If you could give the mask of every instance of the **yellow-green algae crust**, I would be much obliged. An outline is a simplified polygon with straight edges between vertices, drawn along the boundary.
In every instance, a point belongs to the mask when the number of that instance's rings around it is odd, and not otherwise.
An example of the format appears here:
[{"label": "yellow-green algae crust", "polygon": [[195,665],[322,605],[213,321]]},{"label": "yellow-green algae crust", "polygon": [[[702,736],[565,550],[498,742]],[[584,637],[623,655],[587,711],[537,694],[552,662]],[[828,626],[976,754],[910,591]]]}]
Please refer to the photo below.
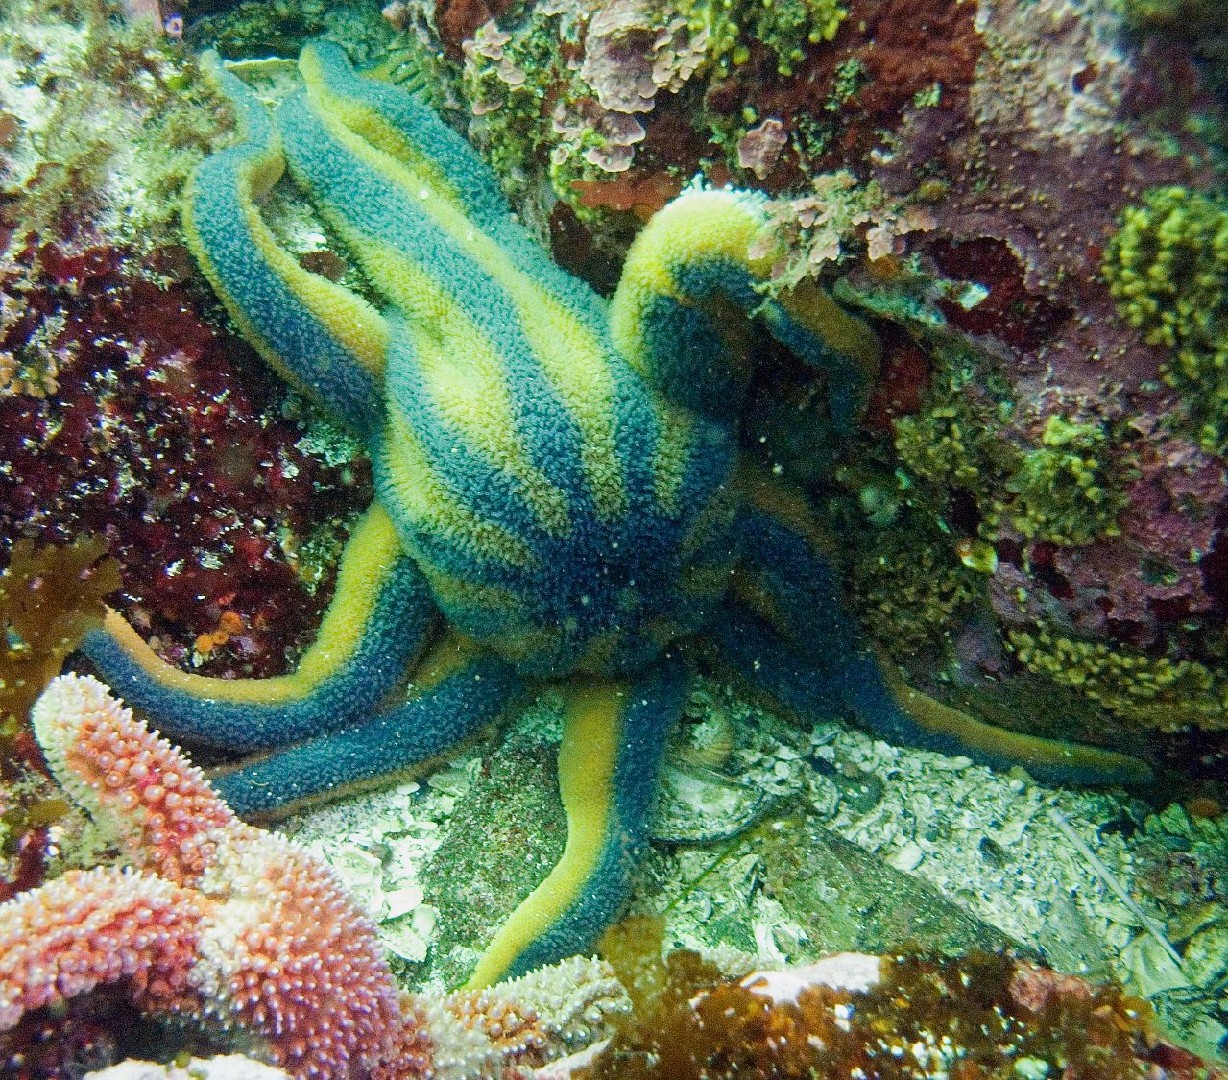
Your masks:
[{"label": "yellow-green algae crust", "polygon": [[835,0],[774,0],[770,3],[751,0],[686,0],[679,6],[692,33],[706,33],[708,37],[707,60],[724,72],[747,61],[750,56],[749,39],[757,40],[768,47],[776,55],[779,73],[784,76],[792,75],[794,65],[805,58],[805,45],[831,40],[849,11]]},{"label": "yellow-green algae crust", "polygon": [[1209,730],[1228,729],[1228,674],[1195,661],[1151,657],[1127,648],[1069,638],[1044,627],[1035,633],[1008,631],[1009,642],[1021,662],[1033,672],[1077,691],[1113,714],[1141,728],[1172,732],[1194,727]]},{"label": "yellow-green algae crust", "polygon": [[1122,317],[1142,333],[1147,343],[1171,349],[1171,357],[1162,368],[1165,380],[1183,395],[1198,440],[1205,450],[1222,454],[1228,447],[1228,207],[1221,201],[1176,185],[1147,191],[1141,204],[1127,209],[1106,251],[1101,269]]}]

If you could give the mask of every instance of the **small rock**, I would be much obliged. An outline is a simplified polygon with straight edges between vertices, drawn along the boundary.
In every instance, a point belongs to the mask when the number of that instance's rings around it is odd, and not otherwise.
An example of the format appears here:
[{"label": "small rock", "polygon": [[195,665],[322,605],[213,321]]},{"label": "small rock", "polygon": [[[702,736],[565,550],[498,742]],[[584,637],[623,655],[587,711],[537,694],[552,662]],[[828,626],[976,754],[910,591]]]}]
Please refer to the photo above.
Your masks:
[{"label": "small rock", "polygon": [[1050,1070],[1049,1063],[1043,1059],[1032,1057],[1023,1057],[1016,1061],[1013,1071],[1023,1080],[1044,1080]]},{"label": "small rock", "polygon": [[962,755],[948,757],[942,756],[936,757],[928,766],[936,771],[949,772],[963,772],[974,764],[972,758]]},{"label": "small rock", "polygon": [[438,912],[432,905],[420,904],[411,914],[396,921],[382,924],[379,929],[381,940],[390,952],[404,960],[416,963],[424,960],[434,935]]},{"label": "small rock", "polygon": [[880,804],[883,798],[884,792],[882,781],[872,773],[856,771],[853,776],[842,776],[839,781],[845,804],[854,814],[867,814]]},{"label": "small rock", "polygon": [[1139,934],[1122,949],[1120,956],[1121,963],[1129,973],[1129,980],[1142,998],[1150,999],[1166,991],[1190,986],[1190,982],[1162,945],[1149,934],[1144,932]]},{"label": "small rock", "polygon": [[1179,804],[1174,803],[1165,808],[1159,815],[1159,820],[1165,832],[1173,836],[1188,839],[1193,839],[1193,833],[1189,819],[1183,807]]},{"label": "small rock", "polygon": [[384,894],[384,910],[383,919],[389,921],[397,919],[415,909],[423,902],[423,892],[421,888],[415,885],[405,887],[391,891]]},{"label": "small rock", "polygon": [[908,841],[887,861],[896,869],[905,873],[910,872],[917,868],[924,858],[924,852],[916,842]]}]

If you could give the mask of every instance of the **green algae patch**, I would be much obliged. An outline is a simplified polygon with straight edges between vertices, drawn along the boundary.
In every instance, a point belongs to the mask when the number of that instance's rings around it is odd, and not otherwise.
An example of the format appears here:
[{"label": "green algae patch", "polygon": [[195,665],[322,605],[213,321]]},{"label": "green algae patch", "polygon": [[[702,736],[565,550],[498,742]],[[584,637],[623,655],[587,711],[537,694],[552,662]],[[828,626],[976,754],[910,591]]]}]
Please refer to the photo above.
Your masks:
[{"label": "green algae patch", "polygon": [[1194,660],[1171,660],[1165,657],[1152,657],[1125,647],[1070,638],[1041,627],[1035,634],[1016,630],[1008,632],[1009,645],[1025,668],[1062,686],[1073,688],[1089,700],[1141,729],[1174,732],[1188,729],[1221,730],[1228,726],[1228,675]]},{"label": "green algae patch", "polygon": [[852,569],[852,597],[860,619],[875,640],[880,641],[896,659],[905,661],[943,641],[983,602],[983,574],[962,564],[954,553],[950,536],[913,527],[884,532],[856,556]]},{"label": "green algae patch", "polygon": [[723,72],[747,62],[751,57],[750,43],[757,41],[768,47],[776,57],[779,74],[786,77],[793,74],[794,66],[806,58],[805,46],[831,40],[848,14],[848,10],[834,0],[781,0],[771,3],[761,3],[750,0],[732,3],[727,0],[689,0],[680,6],[691,33],[706,35],[708,43],[707,59]]},{"label": "green algae patch", "polygon": [[1012,523],[1025,536],[1067,545],[1085,544],[1099,538],[1119,536],[1118,516],[1128,503],[1123,487],[1131,474],[1100,423],[1074,423],[1054,414],[1046,423],[1040,446],[1025,452],[1005,488],[1019,497],[1009,513]]},{"label": "green algae patch", "polygon": [[1122,317],[1151,344],[1170,350],[1171,356],[1162,369],[1166,382],[1181,393],[1199,444],[1209,452],[1223,453],[1228,447],[1228,208],[1222,201],[1176,186],[1151,189],[1140,204],[1126,210],[1104,256],[1102,271]]}]

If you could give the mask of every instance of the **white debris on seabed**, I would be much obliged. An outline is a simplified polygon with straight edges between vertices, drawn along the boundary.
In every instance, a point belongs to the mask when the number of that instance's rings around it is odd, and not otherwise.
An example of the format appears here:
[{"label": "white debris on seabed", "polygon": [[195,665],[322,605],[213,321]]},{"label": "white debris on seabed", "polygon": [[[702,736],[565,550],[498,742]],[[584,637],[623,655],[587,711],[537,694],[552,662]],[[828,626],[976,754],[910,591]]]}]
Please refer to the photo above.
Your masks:
[{"label": "white debris on seabed", "polygon": [[424,902],[420,870],[440,843],[440,828],[459,800],[467,794],[481,762],[477,755],[456,761],[419,781],[402,782],[394,787],[303,814],[284,822],[283,831],[296,843],[321,857],[331,866],[377,924],[380,938],[392,956],[411,963],[423,961],[436,934],[438,909]]},{"label": "white debris on seabed", "polygon": [[769,999],[776,1005],[786,1002],[796,1004],[800,993],[807,988],[819,985],[860,994],[867,993],[879,984],[881,977],[882,961],[880,957],[851,952],[833,954],[814,964],[782,971],[753,972],[741,980],[739,985]]},{"label": "white debris on seabed", "polygon": [[[1024,777],[977,766],[968,759],[897,748],[856,731],[839,731],[829,743],[823,728],[815,735],[824,742],[815,750],[819,756],[875,776],[881,784],[882,798],[868,811],[841,799],[826,825],[900,869],[924,877],[954,901],[1021,942],[1052,952],[1055,925],[1073,902],[1094,937],[1120,950],[1139,929],[1137,919],[1111,892],[1048,817],[1047,808],[1057,805],[1075,829],[1084,832],[1103,860],[1118,876],[1130,874],[1129,855],[1121,835],[1096,836],[1096,827],[1119,818],[1119,809],[1112,797],[1096,792],[1045,788]],[[829,778],[815,778],[822,788],[833,783]]]},{"label": "white debris on seabed", "polygon": [[[1136,881],[1138,848],[1144,840],[1228,846],[1224,822],[1192,821],[1177,804],[1156,814],[1124,793],[1047,787],[1032,780],[1023,770],[995,771],[961,758],[892,746],[863,731],[832,722],[806,729],[768,714],[724,691],[725,705],[735,716],[740,740],[725,773],[782,805],[802,803],[820,824],[899,871],[927,880],[952,902],[1066,972],[1121,980],[1127,988],[1159,1005],[1161,995],[1211,994],[1228,967],[1228,915],[1220,906],[1177,936],[1190,941],[1180,957],[1164,933],[1179,905]],[[754,953],[760,964],[780,963],[781,953],[804,954],[807,934],[756,882],[757,857],[724,858],[716,845],[675,854],[671,866],[687,880],[671,890],[669,939],[699,948],[716,913],[743,909],[753,921],[753,932],[739,946]],[[1205,1054],[1227,1033],[1219,1024],[1196,1038]],[[723,692],[708,685],[703,694],[719,698]]]},{"label": "white debris on seabed", "polygon": [[[1146,830],[1120,829],[1121,822],[1140,814],[1124,794],[1044,787],[1019,770],[995,772],[968,759],[896,747],[834,721],[806,728],[745,703],[725,687],[701,679],[691,702],[728,711],[737,742],[727,755],[697,762],[693,749],[675,752],[667,763],[658,840],[633,907],[640,911],[667,911],[667,942],[697,948],[729,973],[791,964],[810,949],[808,927],[764,887],[765,856],[737,840],[749,826],[777,827],[775,816],[803,806],[813,820],[903,873],[924,879],[956,905],[1067,972],[1120,979],[1132,991],[1148,998],[1191,987],[1193,969],[1210,984],[1220,977],[1216,951],[1225,933],[1222,912],[1189,932],[1201,936],[1188,964],[1177,964],[1161,942],[1165,917],[1156,899],[1136,885],[1134,847]],[[481,759],[473,753],[418,781],[294,818],[286,827],[293,839],[324,857],[371,912],[390,951],[404,962],[422,961],[436,937],[436,921],[448,917],[424,901],[420,871],[440,844],[440,827],[479,775]],[[505,736],[514,740],[542,711],[530,708]],[[1094,855],[1094,864],[1068,836],[1071,830]],[[1153,817],[1174,821],[1178,806]],[[1133,910],[1114,890],[1134,898]]]}]

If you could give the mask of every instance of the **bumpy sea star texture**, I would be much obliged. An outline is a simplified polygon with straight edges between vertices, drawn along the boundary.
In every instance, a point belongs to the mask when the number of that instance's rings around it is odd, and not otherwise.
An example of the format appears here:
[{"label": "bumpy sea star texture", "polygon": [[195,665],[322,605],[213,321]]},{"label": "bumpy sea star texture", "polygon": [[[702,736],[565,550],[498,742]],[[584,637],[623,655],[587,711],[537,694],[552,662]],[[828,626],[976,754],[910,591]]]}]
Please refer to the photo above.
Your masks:
[{"label": "bumpy sea star texture", "polygon": [[[699,171],[718,184],[730,179],[774,193],[775,235],[762,239],[782,284],[818,274],[838,280],[842,299],[869,309],[885,345],[880,385],[858,441],[836,448],[815,436],[814,381],[785,365],[773,373],[771,391],[797,408],[770,408],[760,429],[775,463],[808,481],[846,533],[859,610],[896,654],[979,655],[956,678],[1052,677],[1069,655],[1088,657],[1081,679],[1094,681],[1124,667],[1143,673],[1125,694],[1090,698],[1122,732],[1221,730],[1228,724],[1228,679],[1223,628],[1228,599],[1222,388],[1215,343],[1224,314],[1223,97],[1222,33],[1204,10],[1071,0],[904,3],[852,0],[831,34],[811,33],[799,58],[781,68],[770,32],[728,5],[605,2],[536,4],[528,21],[487,24],[464,43],[463,85],[475,115],[470,129],[511,183],[532,199],[530,177],[545,175],[562,201],[550,211],[561,258],[599,265],[572,210],[607,244],[672,192],[667,181]],[[1156,664],[1193,663],[1202,689],[1188,708]],[[1140,282],[1151,280],[1167,311],[1165,326],[1147,321]],[[1055,649],[1019,648],[1016,636],[1040,624]],[[730,31],[726,18],[738,25],[732,50],[714,44]]]},{"label": "bumpy sea star texture", "polygon": [[372,925],[356,910],[324,865],[272,835],[241,824],[170,744],[156,738],[89,677],[63,676],[40,698],[33,721],[53,770],[72,796],[99,822],[110,826],[137,870],[98,869],[68,874],[0,908],[3,1026],[11,1028],[23,1013],[124,978],[140,1007],[247,1032],[299,1077],[342,1075],[390,1060],[402,1028],[396,988],[382,959]]}]

